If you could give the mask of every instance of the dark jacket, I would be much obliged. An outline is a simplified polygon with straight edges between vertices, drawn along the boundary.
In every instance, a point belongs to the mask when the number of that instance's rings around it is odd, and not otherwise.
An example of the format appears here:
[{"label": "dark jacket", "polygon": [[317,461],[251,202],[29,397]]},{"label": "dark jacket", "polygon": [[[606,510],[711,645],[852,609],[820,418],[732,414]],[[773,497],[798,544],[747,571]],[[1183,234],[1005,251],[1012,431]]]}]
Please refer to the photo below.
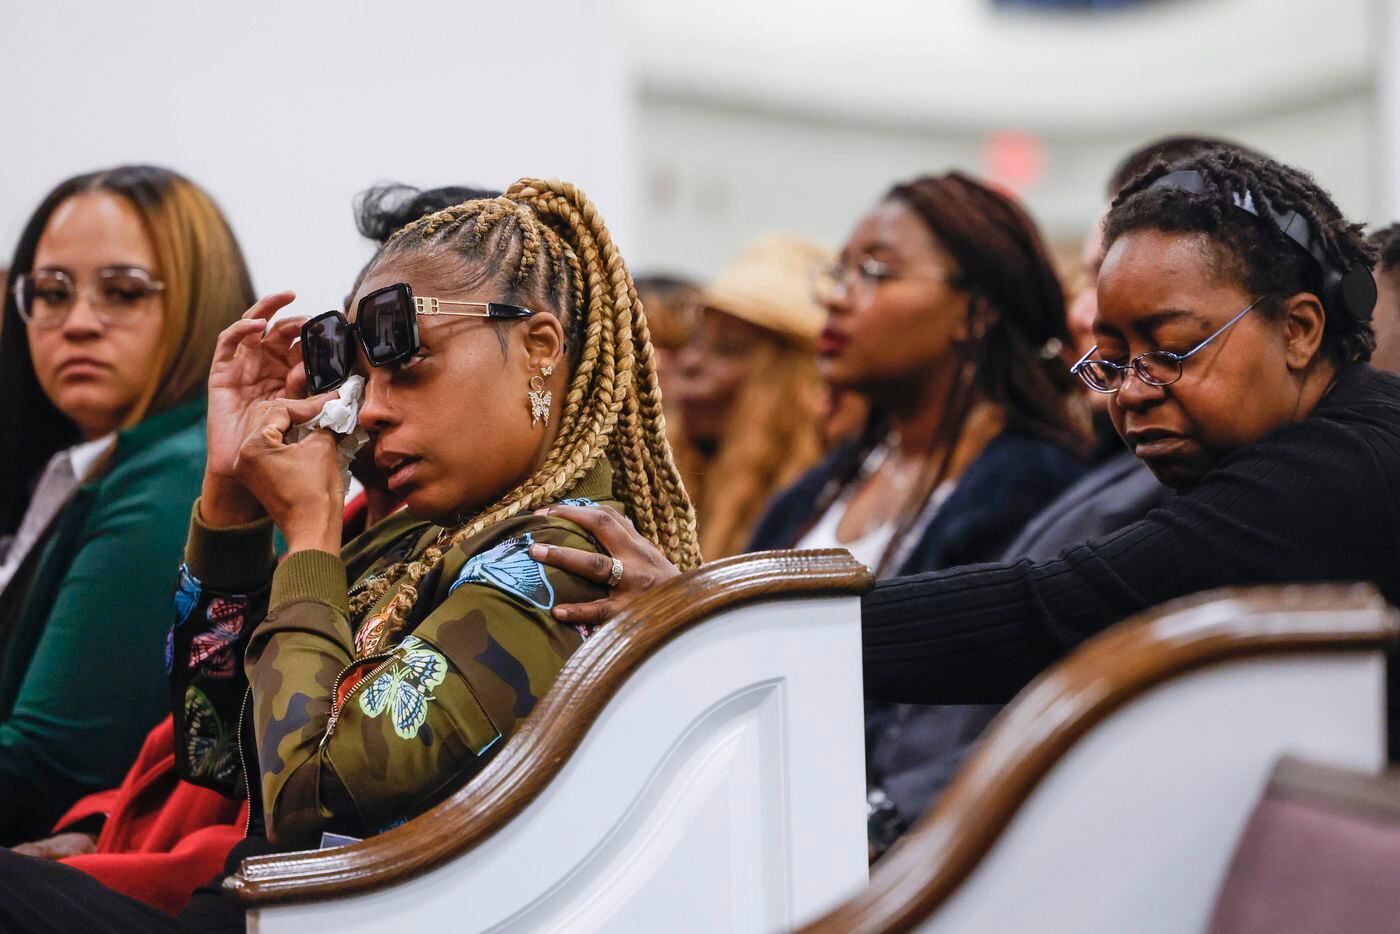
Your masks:
[{"label": "dark jacket", "polygon": [[[883,701],[956,704],[1007,701],[1029,681],[1084,640],[1136,612],[1178,597],[1225,586],[1303,582],[1369,581],[1392,603],[1400,603],[1400,377],[1352,364],[1308,417],[1281,427],[1223,458],[1199,483],[1120,531],[1069,549],[1057,560],[958,568],[883,581],[863,598],[864,675],[867,697]],[[1392,734],[1398,719],[1392,702]]]},{"label": "dark jacket", "polygon": [[147,732],[166,712],[163,646],[169,615],[172,567],[180,562],[188,513],[200,489],[205,462],[205,400],[201,397],[119,433],[107,469],[97,478],[80,486],[46,532],[29,576],[0,618],[0,845],[44,836],[57,818],[85,793],[115,786],[140,749]]},{"label": "dark jacket", "polygon": [[[953,492],[935,514],[899,572],[907,575],[954,565],[996,560],[1031,518],[1084,473],[1084,466],[1062,447],[1009,430],[996,437],[964,472]],[[868,704],[866,715],[866,750],[868,782],[883,791],[898,811],[897,823],[905,827],[922,813],[947,783],[983,729],[999,709],[996,705],[934,707],[908,704]],[[776,499],[760,523],[751,549],[789,547],[812,522],[814,503],[842,463],[847,463],[854,452],[850,445],[824,461]]]},{"label": "dark jacket", "polygon": [[1125,447],[1101,462],[1055,500],[1030,522],[998,559],[1010,562],[1026,556],[1034,560],[1050,560],[1070,546],[1111,533],[1144,517],[1150,510],[1166,503],[1175,492],[1160,483],[1143,462]]},{"label": "dark jacket", "polygon": [[[1085,472],[1082,464],[1063,448],[1009,429],[992,440],[978,458],[967,467],[951,495],[933,518],[898,572],[905,575],[956,564],[996,560],[1027,521]],[[850,460],[859,442],[853,440],[834,452],[771,502],[757,526],[748,550],[791,547],[816,518],[813,508],[842,465]]]}]

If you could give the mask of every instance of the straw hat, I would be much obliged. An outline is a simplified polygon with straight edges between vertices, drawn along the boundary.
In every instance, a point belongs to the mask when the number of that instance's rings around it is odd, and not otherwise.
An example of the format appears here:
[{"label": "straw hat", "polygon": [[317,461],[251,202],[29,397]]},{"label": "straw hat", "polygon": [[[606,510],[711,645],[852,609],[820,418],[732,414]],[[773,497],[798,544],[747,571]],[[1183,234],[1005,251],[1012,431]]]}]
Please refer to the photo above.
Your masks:
[{"label": "straw hat", "polygon": [[813,342],[825,324],[826,312],[813,298],[813,277],[816,270],[834,260],[833,252],[814,241],[797,235],[776,234],[764,236],[750,243],[710,285],[700,291],[698,303],[803,342]]}]

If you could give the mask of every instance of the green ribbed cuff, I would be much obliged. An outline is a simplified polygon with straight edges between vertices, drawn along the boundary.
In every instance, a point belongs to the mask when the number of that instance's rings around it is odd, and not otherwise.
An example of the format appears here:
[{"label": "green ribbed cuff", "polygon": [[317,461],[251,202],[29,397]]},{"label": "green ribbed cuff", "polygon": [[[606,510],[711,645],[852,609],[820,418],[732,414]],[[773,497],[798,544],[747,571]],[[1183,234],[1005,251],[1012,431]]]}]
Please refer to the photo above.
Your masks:
[{"label": "green ribbed cuff", "polygon": [[291,553],[282,560],[273,576],[269,612],[274,612],[294,601],[308,599],[323,603],[338,611],[342,617],[348,616],[348,585],[346,568],[340,557],[324,551],[309,549]]},{"label": "green ribbed cuff", "polygon": [[251,523],[223,528],[209,527],[201,518],[198,499],[193,508],[185,552],[185,561],[194,577],[215,590],[234,593],[248,593],[257,591],[266,585],[273,562],[273,524],[270,518],[264,517]]}]

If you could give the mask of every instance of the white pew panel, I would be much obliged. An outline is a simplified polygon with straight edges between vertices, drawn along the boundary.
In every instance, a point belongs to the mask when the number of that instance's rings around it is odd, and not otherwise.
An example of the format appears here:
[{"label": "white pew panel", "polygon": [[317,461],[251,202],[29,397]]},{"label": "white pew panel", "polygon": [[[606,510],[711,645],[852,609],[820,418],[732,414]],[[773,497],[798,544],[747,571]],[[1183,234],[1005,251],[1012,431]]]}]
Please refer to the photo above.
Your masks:
[{"label": "white pew panel", "polygon": [[1397,615],[1369,586],[1236,589],[1180,600],[1118,625],[1084,645],[1025,689],[1000,717],[938,804],[877,866],[867,889],[803,930],[816,934],[913,930],[941,934],[1023,931],[1087,934],[1203,931],[1238,837],[1278,758],[1290,754],[1374,772],[1385,760],[1385,651],[1397,642]]}]

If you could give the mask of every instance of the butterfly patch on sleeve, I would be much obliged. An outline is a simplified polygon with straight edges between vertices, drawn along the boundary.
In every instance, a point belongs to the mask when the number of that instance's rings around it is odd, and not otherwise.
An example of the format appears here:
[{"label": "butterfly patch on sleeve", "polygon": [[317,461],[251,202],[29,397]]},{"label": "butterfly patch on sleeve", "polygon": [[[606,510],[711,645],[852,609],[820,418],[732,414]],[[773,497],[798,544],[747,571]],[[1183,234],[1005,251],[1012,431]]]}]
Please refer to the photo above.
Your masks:
[{"label": "butterfly patch on sleeve", "polygon": [[200,598],[202,589],[199,581],[190,574],[187,565],[182,564],[180,568],[177,587],[174,596],[176,619],[167,633],[165,648],[165,661],[167,675],[173,671],[174,640],[175,630],[186,622]]},{"label": "butterfly patch on sleeve", "polygon": [[189,685],[186,691],[184,710],[186,725],[186,754],[192,776],[226,781],[232,778],[238,767],[237,746],[207,696],[195,686]]},{"label": "butterfly patch on sleeve", "polygon": [[414,636],[407,636],[393,652],[400,662],[390,670],[383,671],[359,695],[359,706],[368,717],[377,717],[389,711],[397,735],[404,739],[416,739],[427,717],[427,705],[433,698],[430,691],[444,681],[448,664],[441,654]]},{"label": "butterfly patch on sleeve", "polygon": [[467,583],[480,583],[495,587],[518,597],[537,608],[548,610],[555,605],[555,592],[541,565],[529,556],[529,548],[535,543],[532,534],[526,533],[518,537],[509,539],[471,558],[466,562],[449,592]]},{"label": "butterfly patch on sleeve", "polygon": [[199,600],[201,595],[201,583],[191,575],[187,566],[182,564],[180,568],[177,588],[174,597],[176,613],[176,621],[174,625],[178,626],[184,623]]},{"label": "butterfly patch on sleeve", "polygon": [[207,630],[195,634],[191,640],[189,667],[213,678],[224,679],[232,677],[237,670],[239,657],[235,649],[245,627],[247,598],[240,596],[216,597],[209,605],[206,616],[210,626]]}]

